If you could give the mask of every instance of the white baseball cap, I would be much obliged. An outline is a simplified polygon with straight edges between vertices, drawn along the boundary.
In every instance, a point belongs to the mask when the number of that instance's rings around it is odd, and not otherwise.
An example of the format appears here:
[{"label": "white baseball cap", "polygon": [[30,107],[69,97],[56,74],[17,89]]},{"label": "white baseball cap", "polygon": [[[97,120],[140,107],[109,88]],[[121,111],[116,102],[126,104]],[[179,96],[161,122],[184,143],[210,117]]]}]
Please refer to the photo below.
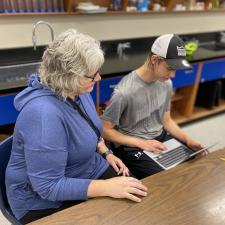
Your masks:
[{"label": "white baseball cap", "polygon": [[190,64],[186,59],[186,54],[185,45],[183,41],[178,35],[172,34],[166,34],[158,37],[154,42],[151,49],[151,52],[163,58],[166,62],[173,70],[184,69],[189,69],[193,67]]}]

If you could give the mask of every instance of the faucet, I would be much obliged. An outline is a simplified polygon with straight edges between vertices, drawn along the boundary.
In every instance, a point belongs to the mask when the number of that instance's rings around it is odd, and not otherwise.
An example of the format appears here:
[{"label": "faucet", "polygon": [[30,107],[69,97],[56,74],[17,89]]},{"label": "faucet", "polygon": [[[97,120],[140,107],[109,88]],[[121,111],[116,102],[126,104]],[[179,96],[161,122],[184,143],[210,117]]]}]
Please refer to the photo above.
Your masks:
[{"label": "faucet", "polygon": [[117,53],[120,59],[126,59],[127,58],[125,54],[124,55],[124,50],[128,48],[131,48],[131,46],[130,42],[125,42],[123,43],[119,43],[117,46]]},{"label": "faucet", "polygon": [[53,42],[54,38],[54,32],[52,27],[48,22],[42,21],[38,21],[35,25],[34,23],[32,34],[32,41],[34,49],[35,50],[36,50],[36,46],[37,40],[35,32],[37,27],[41,24],[44,24],[48,26],[51,32],[51,38]]},{"label": "faucet", "polygon": [[225,32],[220,32],[220,40],[218,40],[222,43],[225,43]]}]

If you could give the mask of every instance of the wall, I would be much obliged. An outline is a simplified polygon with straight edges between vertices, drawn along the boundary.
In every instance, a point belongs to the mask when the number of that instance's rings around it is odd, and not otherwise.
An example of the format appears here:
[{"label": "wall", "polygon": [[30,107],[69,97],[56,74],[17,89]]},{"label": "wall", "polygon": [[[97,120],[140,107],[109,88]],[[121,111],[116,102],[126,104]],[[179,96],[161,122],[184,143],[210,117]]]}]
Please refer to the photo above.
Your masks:
[{"label": "wall", "polygon": [[[112,15],[114,14],[84,15],[62,15],[24,16],[6,16],[4,15],[0,16],[0,49],[9,48],[32,46],[31,37],[33,24],[40,20],[44,20],[52,24],[56,35],[69,28],[76,28],[81,31],[89,34],[100,40],[106,40],[141,37],[155,36],[164,33],[193,33],[211,31],[217,31],[224,30],[225,12],[187,12],[183,13],[179,12],[175,13],[163,13],[141,14],[120,14]],[[37,45],[46,45],[50,40],[50,33],[44,25],[37,28]]]}]

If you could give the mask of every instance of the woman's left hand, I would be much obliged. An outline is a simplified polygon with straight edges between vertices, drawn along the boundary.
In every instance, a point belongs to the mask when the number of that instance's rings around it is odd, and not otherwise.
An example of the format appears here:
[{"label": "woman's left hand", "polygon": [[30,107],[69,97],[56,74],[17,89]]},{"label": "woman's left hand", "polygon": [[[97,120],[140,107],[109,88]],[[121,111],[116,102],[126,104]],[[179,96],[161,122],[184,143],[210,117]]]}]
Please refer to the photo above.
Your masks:
[{"label": "woman's left hand", "polygon": [[127,167],[125,165],[119,158],[112,154],[108,154],[106,157],[106,158],[109,163],[114,169],[117,173],[118,175],[122,174],[124,176],[129,176],[129,171]]}]

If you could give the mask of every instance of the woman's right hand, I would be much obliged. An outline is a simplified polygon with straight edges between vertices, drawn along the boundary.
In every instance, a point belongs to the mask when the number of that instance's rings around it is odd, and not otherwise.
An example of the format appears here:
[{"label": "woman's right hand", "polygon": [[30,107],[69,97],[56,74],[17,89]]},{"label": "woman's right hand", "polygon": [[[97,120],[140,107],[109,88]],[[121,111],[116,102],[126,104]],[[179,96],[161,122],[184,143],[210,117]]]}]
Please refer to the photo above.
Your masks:
[{"label": "woman's right hand", "polygon": [[92,180],[88,187],[87,193],[88,197],[93,197],[108,196],[114,198],[126,198],[136,202],[141,202],[141,197],[143,197],[147,196],[147,187],[143,185],[141,181],[132,177],[120,176],[118,177],[114,177],[109,179],[103,180]]},{"label": "woman's right hand", "polygon": [[141,202],[141,198],[139,197],[143,197],[147,196],[147,187],[143,185],[141,181],[135,178],[131,177],[128,177],[122,176],[120,177],[111,178],[106,180],[105,179],[106,189],[106,196],[109,196],[115,198],[126,198],[136,202]]}]

